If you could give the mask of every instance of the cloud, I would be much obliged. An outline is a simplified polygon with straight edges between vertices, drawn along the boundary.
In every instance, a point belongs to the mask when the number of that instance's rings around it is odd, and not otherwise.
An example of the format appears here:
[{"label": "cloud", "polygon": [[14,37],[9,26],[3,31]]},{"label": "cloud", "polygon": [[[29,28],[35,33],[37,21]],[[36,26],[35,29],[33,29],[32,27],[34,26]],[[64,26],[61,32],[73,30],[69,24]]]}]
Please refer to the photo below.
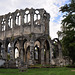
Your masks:
[{"label": "cloud", "polygon": [[9,12],[13,12],[17,9],[25,9],[26,7],[29,8],[33,7],[34,8],[43,8],[49,13],[50,13],[51,16],[50,21],[50,35],[52,38],[56,38],[57,36],[57,34],[56,34],[58,30],[60,30],[61,23],[60,25],[61,21],[61,17],[62,15],[60,11],[59,13],[59,8],[66,3],[70,2],[67,0],[37,0],[39,1],[35,0],[1,0],[0,3],[0,15],[5,14]]}]

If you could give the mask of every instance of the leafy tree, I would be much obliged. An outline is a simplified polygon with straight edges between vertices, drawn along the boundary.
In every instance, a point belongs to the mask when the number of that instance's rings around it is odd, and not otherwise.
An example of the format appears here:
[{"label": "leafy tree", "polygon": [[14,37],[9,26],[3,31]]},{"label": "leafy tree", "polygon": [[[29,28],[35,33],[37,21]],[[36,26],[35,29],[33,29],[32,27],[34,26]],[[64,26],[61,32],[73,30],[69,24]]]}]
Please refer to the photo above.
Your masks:
[{"label": "leafy tree", "polygon": [[64,18],[62,21],[62,30],[61,34],[63,34],[62,43],[64,55],[66,55],[70,57],[73,61],[73,65],[75,61],[75,3],[71,3],[73,4],[67,4],[63,6],[60,8],[62,10],[59,10],[63,12],[61,13],[65,13],[67,14],[63,16]]}]

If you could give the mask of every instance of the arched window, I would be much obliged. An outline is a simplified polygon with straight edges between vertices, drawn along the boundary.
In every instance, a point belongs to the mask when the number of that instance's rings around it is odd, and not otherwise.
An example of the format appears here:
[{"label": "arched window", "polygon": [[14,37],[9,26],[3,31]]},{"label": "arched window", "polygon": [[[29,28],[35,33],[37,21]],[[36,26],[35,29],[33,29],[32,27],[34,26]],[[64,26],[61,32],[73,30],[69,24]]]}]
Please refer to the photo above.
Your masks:
[{"label": "arched window", "polygon": [[36,10],[34,16],[34,22],[36,25],[40,25],[40,15],[38,10]]},{"label": "arched window", "polygon": [[1,23],[2,32],[3,30],[4,32],[6,28],[5,24],[6,22],[4,18],[3,19]]},{"label": "arched window", "polygon": [[20,13],[17,13],[16,20],[16,25],[19,25],[17,26],[21,25],[21,18]]},{"label": "arched window", "polygon": [[8,22],[8,28],[12,28],[13,26],[12,27],[13,22],[12,24],[13,21],[12,16],[10,16]]},{"label": "arched window", "polygon": [[29,26],[30,24],[30,15],[29,10],[26,10],[25,12],[24,19],[24,23],[28,23]]}]

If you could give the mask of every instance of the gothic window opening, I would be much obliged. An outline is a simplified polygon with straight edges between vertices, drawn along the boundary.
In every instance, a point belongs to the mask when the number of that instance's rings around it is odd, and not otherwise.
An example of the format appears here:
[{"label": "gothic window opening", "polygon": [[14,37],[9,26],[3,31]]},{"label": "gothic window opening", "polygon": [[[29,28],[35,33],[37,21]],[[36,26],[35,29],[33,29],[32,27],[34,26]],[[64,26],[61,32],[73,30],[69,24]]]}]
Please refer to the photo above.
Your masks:
[{"label": "gothic window opening", "polygon": [[24,43],[23,47],[24,45],[24,55],[23,53],[24,57],[24,62],[28,62],[30,59],[30,42],[26,42],[28,41],[25,39]]},{"label": "gothic window opening", "polygon": [[24,19],[24,23],[28,25],[30,25],[30,15],[29,10],[26,10],[25,12]]},{"label": "gothic window opening", "polygon": [[36,62],[36,63],[40,64],[41,63],[40,59],[41,61],[41,53],[40,46],[40,42],[38,41],[36,41],[34,45],[34,58]]},{"label": "gothic window opening", "polygon": [[50,53],[50,46],[48,40],[46,40],[44,44],[44,60],[45,64],[48,64],[49,63]]},{"label": "gothic window opening", "polygon": [[15,49],[15,58],[16,60],[19,56],[19,51],[17,47]]},{"label": "gothic window opening", "polygon": [[20,13],[17,13],[16,20],[16,25],[20,26],[21,24],[21,18]]},{"label": "gothic window opening", "polygon": [[8,29],[13,27],[13,21],[12,16],[10,16],[8,22]]},{"label": "gothic window opening", "polygon": [[10,42],[7,41],[7,59],[10,60],[10,57],[11,53],[10,55],[11,51],[11,46]]},{"label": "gothic window opening", "polygon": [[36,10],[34,16],[34,21],[35,25],[40,25],[40,15],[38,10]]},{"label": "gothic window opening", "polygon": [[5,27],[6,22],[4,18],[3,19],[1,23],[2,26],[1,27],[2,31],[5,31],[6,27],[6,25]]}]

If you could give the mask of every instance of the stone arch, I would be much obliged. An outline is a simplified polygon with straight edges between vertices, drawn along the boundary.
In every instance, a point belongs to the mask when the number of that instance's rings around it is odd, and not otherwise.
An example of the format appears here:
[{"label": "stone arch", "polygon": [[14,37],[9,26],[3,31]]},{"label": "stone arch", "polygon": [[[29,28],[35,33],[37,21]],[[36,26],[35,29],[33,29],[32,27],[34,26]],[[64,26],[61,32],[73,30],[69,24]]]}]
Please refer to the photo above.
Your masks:
[{"label": "stone arch", "polygon": [[27,54],[28,53],[30,52],[30,42],[25,39],[23,43],[24,51],[24,62],[28,62],[29,60]]},{"label": "stone arch", "polygon": [[24,47],[24,43],[28,40],[27,37],[23,36],[20,36],[14,39],[14,46],[17,41],[22,45],[20,46]]},{"label": "stone arch", "polygon": [[44,42],[44,60],[45,64],[49,64],[50,54],[50,46],[48,41],[47,38]]},{"label": "stone arch", "polygon": [[[19,56],[21,59],[21,61],[25,63],[26,61],[26,50],[24,46],[25,44],[28,40],[26,37],[22,36],[23,37],[17,37],[14,41],[14,47],[16,42],[17,45],[16,46],[18,48],[19,52]],[[19,44],[17,44],[17,43],[18,43]]]},{"label": "stone arch", "polygon": [[13,42],[14,48],[13,47],[14,51],[13,54],[14,52],[14,60],[16,55],[15,56],[16,47],[18,49],[19,53],[19,59],[20,57],[20,42],[19,37],[17,38],[15,38]]},{"label": "stone arch", "polygon": [[26,22],[29,26],[30,24],[30,11],[27,7],[24,12],[24,22],[26,25]]},{"label": "stone arch", "polygon": [[61,46],[62,48],[61,43],[58,38],[55,38],[52,40],[56,51],[55,51],[57,56],[55,57],[62,57],[62,50]]},{"label": "stone arch", "polygon": [[23,41],[23,47],[25,51],[24,45],[27,41],[26,37]]},{"label": "stone arch", "polygon": [[58,38],[55,38],[51,41],[55,42],[54,41],[59,43],[61,46],[61,43]]},{"label": "stone arch", "polygon": [[50,41],[49,36],[42,36],[38,38],[36,38],[40,41],[40,45],[41,55],[40,53],[41,57],[41,64],[49,64],[50,60],[50,47],[51,39]]},{"label": "stone arch", "polygon": [[10,60],[10,56],[11,48],[11,39],[10,38],[6,38],[3,45],[4,49],[4,52],[6,53],[4,53],[6,60]]},{"label": "stone arch", "polygon": [[40,47],[41,49],[41,44],[39,40],[37,39],[34,44],[34,61],[35,59],[36,63],[41,64],[41,51]]}]

